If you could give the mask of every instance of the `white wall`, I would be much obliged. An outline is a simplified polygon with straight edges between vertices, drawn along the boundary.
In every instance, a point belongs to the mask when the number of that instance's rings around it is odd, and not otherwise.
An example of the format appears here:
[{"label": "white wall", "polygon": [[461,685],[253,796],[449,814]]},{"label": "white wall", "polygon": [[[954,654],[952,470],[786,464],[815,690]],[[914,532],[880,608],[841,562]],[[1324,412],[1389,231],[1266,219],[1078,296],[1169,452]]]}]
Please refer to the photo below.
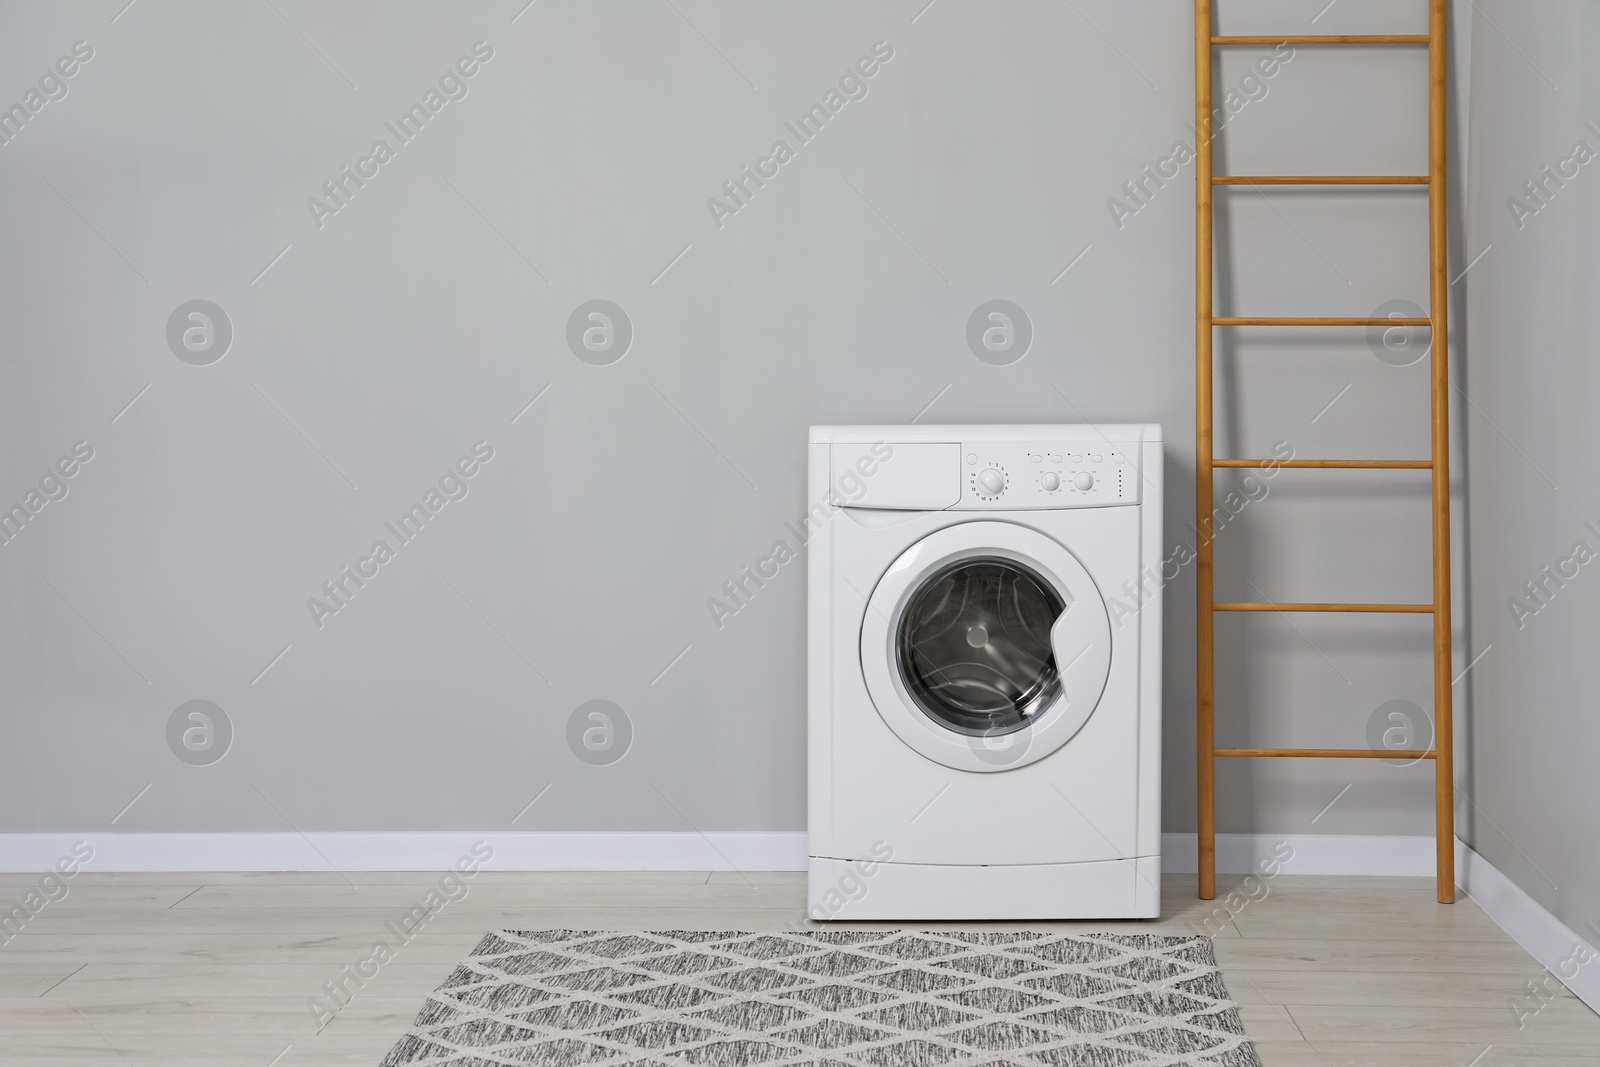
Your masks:
[{"label": "white wall", "polygon": [[[0,553],[0,828],[6,831],[431,830],[796,830],[803,827],[803,580],[795,564],[719,630],[706,604],[804,510],[802,437],[811,422],[1162,421],[1168,443],[1168,544],[1192,539],[1193,170],[1187,166],[1119,225],[1109,201],[1192,134],[1192,29],[1188,2],[656,3],[253,4],[116,2],[0,5],[0,100],[16,99],[80,39],[95,54],[0,152],[0,194],[9,209],[0,288],[0,503],[16,501],[80,439],[95,455]],[[1425,196],[1414,191],[1238,192],[1224,194],[1218,292],[1238,312],[1364,315],[1395,297],[1426,305]],[[1389,700],[1430,706],[1426,621],[1260,618],[1219,624],[1219,735],[1223,742],[1361,746]],[[1218,594],[1231,598],[1427,598],[1427,483],[1417,475],[1286,474],[1221,535]],[[1362,334],[1304,332],[1222,340],[1219,453],[1260,456],[1281,438],[1302,457],[1426,454],[1426,366],[1384,363]],[[1218,171],[1420,171],[1426,161],[1423,50],[1301,50],[1228,122]],[[1221,828],[1238,832],[1429,833],[1430,768],[1256,762],[1221,772]],[[307,602],[479,440],[495,457],[342,611],[315,626]],[[1187,572],[1169,591],[1166,828],[1193,829],[1193,584]],[[306,201],[377,138],[479,40],[494,56],[337,214],[315,223]],[[1421,31],[1423,3],[1306,2],[1226,6],[1224,30],[1275,33]],[[1003,368],[979,361],[964,340],[968,315],[995,297],[1020,304],[1036,331],[1027,357]],[[227,356],[206,367],[180,361],[165,338],[169,316],[192,299],[215,301],[235,329]],[[568,348],[568,316],[597,297],[624,307],[635,334],[625,359],[595,367]],[[568,749],[568,719],[595,698],[623,707],[635,733],[626,759],[596,768]],[[224,708],[235,733],[226,759],[194,767],[169,750],[168,720],[196,698]],[[784,129],[881,40],[894,55],[809,145]],[[706,199],[782,137],[796,157],[719,229]],[[1218,88],[1235,88],[1266,48],[1228,56]]]}]

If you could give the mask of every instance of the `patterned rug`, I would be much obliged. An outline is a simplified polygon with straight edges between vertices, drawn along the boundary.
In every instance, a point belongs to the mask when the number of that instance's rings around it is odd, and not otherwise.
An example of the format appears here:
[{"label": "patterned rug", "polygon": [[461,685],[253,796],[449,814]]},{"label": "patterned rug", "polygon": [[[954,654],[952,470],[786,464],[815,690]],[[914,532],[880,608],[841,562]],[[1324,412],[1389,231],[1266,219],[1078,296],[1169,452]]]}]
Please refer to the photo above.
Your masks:
[{"label": "patterned rug", "polygon": [[429,998],[411,1028],[382,1062],[382,1067],[557,1067],[595,1063],[736,1067],[759,1064],[775,1067],[938,1067],[973,1064],[1113,1067],[1172,1065],[1260,1066],[1216,966],[1210,942],[1204,937],[1043,932],[919,932],[887,929],[767,933],[684,931],[629,933],[564,930],[490,933]]}]

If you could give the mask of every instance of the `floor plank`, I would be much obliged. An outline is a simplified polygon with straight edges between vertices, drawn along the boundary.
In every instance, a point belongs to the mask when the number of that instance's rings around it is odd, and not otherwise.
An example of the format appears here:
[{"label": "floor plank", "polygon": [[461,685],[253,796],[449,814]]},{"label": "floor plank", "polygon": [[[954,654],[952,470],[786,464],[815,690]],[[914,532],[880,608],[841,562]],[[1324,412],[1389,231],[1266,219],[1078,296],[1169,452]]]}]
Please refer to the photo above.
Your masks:
[{"label": "floor plank", "polygon": [[1528,1046],[1586,1044],[1590,1050],[1600,1049],[1600,1017],[1574,998],[1559,999],[1545,1005],[1542,1011],[1519,1028],[1508,997],[1500,996],[1469,1003],[1464,997],[1455,1004],[1437,1005],[1410,1002],[1378,1006],[1355,1006],[1298,1003],[1285,1006],[1306,1040],[1315,1044],[1338,1041],[1382,1041],[1394,1043],[1455,1041],[1490,1045],[1512,1040]]}]

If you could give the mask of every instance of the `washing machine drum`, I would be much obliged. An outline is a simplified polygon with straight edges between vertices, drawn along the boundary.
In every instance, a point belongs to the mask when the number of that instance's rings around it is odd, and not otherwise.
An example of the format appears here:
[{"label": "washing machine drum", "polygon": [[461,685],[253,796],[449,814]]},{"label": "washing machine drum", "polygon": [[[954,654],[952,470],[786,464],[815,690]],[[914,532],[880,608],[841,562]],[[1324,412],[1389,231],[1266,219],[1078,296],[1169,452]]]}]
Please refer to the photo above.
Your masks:
[{"label": "washing machine drum", "polygon": [[863,672],[878,713],[902,741],[943,765],[974,771],[1001,771],[1027,765],[1055,751],[1079,731],[1092,715],[1106,684],[1111,654],[1110,629],[1104,602],[1092,578],[1067,548],[1041,532],[1009,522],[974,521],[938,530],[903,552],[881,578],[864,613],[861,648]]}]

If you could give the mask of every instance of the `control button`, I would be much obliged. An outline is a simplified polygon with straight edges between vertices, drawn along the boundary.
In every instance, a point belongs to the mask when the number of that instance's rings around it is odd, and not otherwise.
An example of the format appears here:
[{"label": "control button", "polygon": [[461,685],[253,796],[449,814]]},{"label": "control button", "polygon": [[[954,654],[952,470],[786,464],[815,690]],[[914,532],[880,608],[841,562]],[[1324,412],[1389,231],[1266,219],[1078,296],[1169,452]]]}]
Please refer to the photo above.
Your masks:
[{"label": "control button", "polygon": [[1060,485],[1060,478],[1058,474],[1052,471],[1047,471],[1041,475],[1040,484],[1045,491],[1053,492],[1059,489]]},{"label": "control button", "polygon": [[1115,453],[1113,457],[1115,464],[1122,465],[1126,463],[1126,459],[1124,455],[1120,453]]},{"label": "control button", "polygon": [[1081,454],[1073,453],[1068,456],[1074,464],[1083,462],[1083,457]]},{"label": "control button", "polygon": [[1059,454],[1053,454],[1048,454],[1049,461],[1059,465],[1062,461],[1062,456]]},{"label": "control button", "polygon": [[997,496],[1002,492],[1005,486],[1004,476],[997,470],[993,468],[988,468],[977,475],[978,485],[982,492],[991,496]]},{"label": "control button", "polygon": [[1074,479],[1074,484],[1078,490],[1086,492],[1092,489],[1095,484],[1095,479],[1093,474],[1085,471],[1077,474]]},{"label": "control button", "polygon": [[978,459],[977,454],[973,453],[966,456],[966,462],[970,465],[976,465]]},{"label": "control button", "polygon": [[1028,458],[1030,462],[1037,463],[1041,463],[1043,458],[1040,454],[1028,453]]},{"label": "control button", "polygon": [[1103,462],[1103,455],[1096,453],[1091,453],[1089,456],[1090,460],[1095,463],[1099,463]]}]

